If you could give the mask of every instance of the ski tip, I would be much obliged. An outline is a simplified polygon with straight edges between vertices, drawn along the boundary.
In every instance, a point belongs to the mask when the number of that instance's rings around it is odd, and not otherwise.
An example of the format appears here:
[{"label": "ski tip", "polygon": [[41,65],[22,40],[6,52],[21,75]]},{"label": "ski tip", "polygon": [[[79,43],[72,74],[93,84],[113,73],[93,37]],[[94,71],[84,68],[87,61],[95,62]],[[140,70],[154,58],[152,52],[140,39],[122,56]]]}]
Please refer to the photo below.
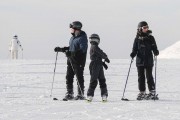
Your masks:
[{"label": "ski tip", "polygon": [[53,98],[53,100],[59,100],[57,98]]},{"label": "ski tip", "polygon": [[130,101],[126,98],[123,98],[120,100],[125,101]]},{"label": "ski tip", "polygon": [[87,103],[91,103],[93,101],[87,100],[86,99]]},{"label": "ski tip", "polygon": [[108,100],[103,100],[102,103],[106,103],[107,101]]},{"label": "ski tip", "polygon": [[63,99],[63,101],[68,101],[68,99]]}]

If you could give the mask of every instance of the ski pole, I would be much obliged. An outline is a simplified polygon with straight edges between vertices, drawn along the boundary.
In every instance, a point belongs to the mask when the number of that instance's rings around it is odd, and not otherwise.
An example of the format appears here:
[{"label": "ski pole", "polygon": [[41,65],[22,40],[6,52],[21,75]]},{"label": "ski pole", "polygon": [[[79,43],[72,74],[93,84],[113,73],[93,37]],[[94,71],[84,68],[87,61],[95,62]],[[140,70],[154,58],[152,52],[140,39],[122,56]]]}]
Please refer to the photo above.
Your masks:
[{"label": "ski pole", "polygon": [[52,97],[52,93],[54,82],[55,74],[57,61],[58,53],[57,51],[56,56],[55,64],[54,71],[52,84],[50,97]]},{"label": "ski pole", "polygon": [[[157,56],[154,57],[155,63],[155,96],[156,94],[156,79],[157,67]],[[154,100],[155,100],[155,99],[154,98]]]},{"label": "ski pole", "polygon": [[124,89],[122,99],[120,100],[126,101],[130,101],[126,98],[124,98],[124,96],[127,84],[130,71],[132,63],[133,63],[133,59],[131,59],[130,67],[129,68],[127,77]]},{"label": "ski pole", "polygon": [[84,95],[80,86],[80,84],[78,78],[78,77],[72,64],[72,62],[70,58],[69,59],[70,63],[75,74],[77,79],[76,78],[78,86],[80,90],[82,96],[84,97]]}]

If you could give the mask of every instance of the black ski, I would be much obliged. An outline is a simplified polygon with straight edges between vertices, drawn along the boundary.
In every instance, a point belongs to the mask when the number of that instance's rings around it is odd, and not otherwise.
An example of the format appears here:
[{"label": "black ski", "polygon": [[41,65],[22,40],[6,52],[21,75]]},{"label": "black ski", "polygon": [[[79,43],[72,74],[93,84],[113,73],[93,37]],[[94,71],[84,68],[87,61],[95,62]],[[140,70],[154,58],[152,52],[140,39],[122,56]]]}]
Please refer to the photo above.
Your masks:
[{"label": "black ski", "polygon": [[[55,101],[59,101],[61,99],[55,98],[52,99]],[[70,101],[68,99],[64,98],[63,97],[62,101]],[[72,100],[73,100],[73,99],[72,98]]]},{"label": "black ski", "polygon": [[[79,100],[71,99],[63,98],[62,101],[77,101]],[[57,98],[53,98],[54,101],[59,101],[59,99]],[[85,99],[83,100],[88,100],[86,99]]]},{"label": "black ski", "polygon": [[55,101],[60,99],[57,98],[53,98],[54,101],[55,99]]},{"label": "black ski", "polygon": [[68,101],[68,99],[66,98],[61,99],[64,101]]},{"label": "black ski", "polygon": [[159,100],[158,94],[156,94],[153,98],[149,98],[145,97],[143,98],[134,100],[130,100],[126,98],[123,98],[120,100],[125,101],[144,101],[155,100],[153,101],[158,100]]}]

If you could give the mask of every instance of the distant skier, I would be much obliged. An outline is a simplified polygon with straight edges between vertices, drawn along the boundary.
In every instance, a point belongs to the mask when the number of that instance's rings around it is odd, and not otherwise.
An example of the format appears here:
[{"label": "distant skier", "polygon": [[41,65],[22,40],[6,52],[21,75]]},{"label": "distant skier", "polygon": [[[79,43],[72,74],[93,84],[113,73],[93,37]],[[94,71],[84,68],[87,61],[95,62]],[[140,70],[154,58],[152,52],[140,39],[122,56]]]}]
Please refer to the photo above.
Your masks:
[{"label": "distant skier", "polygon": [[[66,55],[68,59],[67,60],[67,65],[66,82],[67,92],[64,99],[62,100],[69,100],[73,99],[73,98],[76,100],[84,100],[84,78],[83,73],[84,75],[84,69],[86,61],[86,56],[87,52],[88,44],[87,36],[85,32],[81,30],[82,26],[82,23],[78,21],[75,21],[71,23],[70,26],[72,36],[70,39],[69,43],[69,47],[62,47],[64,48],[57,47],[55,48],[55,52],[65,52]],[[78,83],[78,94],[75,98],[74,97],[73,86],[73,81],[74,75],[76,75]]]},{"label": "distant skier", "polygon": [[23,49],[21,44],[19,40],[18,41],[18,37],[16,34],[10,42],[9,48],[11,55],[11,59],[18,59],[18,47],[20,47],[23,52]]},{"label": "distant skier", "polygon": [[109,60],[107,55],[99,48],[100,38],[98,34],[92,34],[90,37],[91,48],[90,49],[90,57],[91,61],[89,67],[91,77],[90,80],[89,88],[87,94],[87,99],[88,101],[92,101],[94,94],[94,92],[98,82],[99,80],[99,85],[100,85],[102,101],[107,101],[108,93],[107,89],[106,80],[104,74],[103,66],[104,66],[106,70],[107,68],[107,64],[106,66],[105,62],[102,62],[102,59],[105,59],[106,62],[110,63],[110,60]]},{"label": "distant skier", "polygon": [[[136,63],[138,74],[138,84],[140,93],[138,94],[137,99],[137,100],[150,99],[158,99],[155,94],[155,84],[153,78],[152,72],[153,68],[153,58],[152,51],[156,57],[157,55],[158,57],[159,53],[154,37],[151,35],[153,31],[149,30],[149,26],[148,26],[147,22],[143,21],[138,24],[137,34],[136,37],[134,41],[132,52],[130,55],[132,59],[136,56]],[[149,94],[146,94],[145,75],[147,79],[147,82],[149,90]]]}]

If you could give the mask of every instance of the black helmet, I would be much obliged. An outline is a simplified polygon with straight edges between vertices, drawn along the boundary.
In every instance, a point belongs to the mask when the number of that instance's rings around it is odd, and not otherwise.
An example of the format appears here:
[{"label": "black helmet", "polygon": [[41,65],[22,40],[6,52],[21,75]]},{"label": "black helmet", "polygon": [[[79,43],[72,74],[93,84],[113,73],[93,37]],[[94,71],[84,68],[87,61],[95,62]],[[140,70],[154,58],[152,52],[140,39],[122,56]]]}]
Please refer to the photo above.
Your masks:
[{"label": "black helmet", "polygon": [[138,25],[138,29],[144,26],[148,26],[147,22],[145,21],[141,21]]},{"label": "black helmet", "polygon": [[93,42],[95,42],[99,44],[100,42],[100,38],[98,34],[93,34],[88,38],[90,39],[90,43]]},{"label": "black helmet", "polygon": [[94,33],[95,34],[92,34],[89,38],[89,39],[96,38],[100,40],[100,39],[99,35]]},{"label": "black helmet", "polygon": [[81,30],[82,26],[82,23],[78,21],[75,21],[70,24],[70,28],[77,29],[77,30]]}]

